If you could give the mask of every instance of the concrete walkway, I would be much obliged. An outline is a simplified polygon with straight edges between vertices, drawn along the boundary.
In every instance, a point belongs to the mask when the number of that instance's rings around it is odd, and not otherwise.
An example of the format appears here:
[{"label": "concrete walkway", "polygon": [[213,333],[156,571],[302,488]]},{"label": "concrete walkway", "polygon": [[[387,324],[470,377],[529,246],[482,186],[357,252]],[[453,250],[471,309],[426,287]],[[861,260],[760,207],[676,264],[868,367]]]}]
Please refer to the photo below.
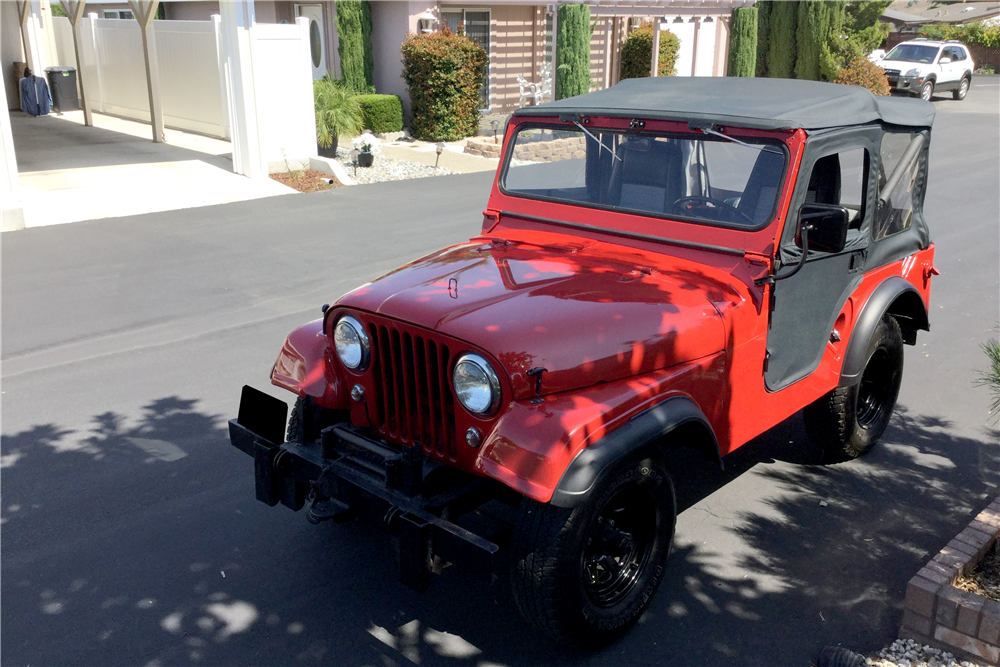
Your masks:
[{"label": "concrete walkway", "polygon": [[149,125],[94,113],[94,127],[85,127],[81,110],[35,118],[13,110],[10,114],[16,156],[23,195],[26,228],[218,204],[292,193],[292,189],[270,179],[252,180],[232,172],[231,147],[229,142],[167,129],[165,143],[153,144]]},{"label": "concrete walkway", "polygon": [[457,142],[447,142],[439,160],[436,151],[436,143],[420,141],[407,142],[401,141],[383,143],[381,149],[383,154],[394,159],[403,160],[428,165],[435,165],[436,159],[439,166],[452,172],[461,174],[488,171],[496,171],[499,163],[498,159],[489,159],[464,153],[465,140]]}]

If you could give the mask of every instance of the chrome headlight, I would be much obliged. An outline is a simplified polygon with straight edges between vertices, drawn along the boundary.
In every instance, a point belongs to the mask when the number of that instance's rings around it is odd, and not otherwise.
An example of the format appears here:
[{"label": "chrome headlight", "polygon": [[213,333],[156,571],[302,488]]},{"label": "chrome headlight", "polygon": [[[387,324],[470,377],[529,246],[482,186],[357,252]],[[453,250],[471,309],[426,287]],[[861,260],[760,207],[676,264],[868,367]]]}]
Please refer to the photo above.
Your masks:
[{"label": "chrome headlight", "polygon": [[334,344],[338,357],[345,367],[352,370],[365,370],[370,360],[370,343],[362,325],[353,317],[345,314],[337,323],[334,330]]},{"label": "chrome headlight", "polygon": [[453,385],[457,399],[471,413],[481,416],[491,414],[499,406],[501,395],[501,387],[496,373],[489,362],[479,354],[467,353],[460,356],[454,368],[453,375]]},{"label": "chrome headlight", "polygon": [[915,78],[920,76],[920,70],[916,68],[909,70],[902,76],[908,78]]}]

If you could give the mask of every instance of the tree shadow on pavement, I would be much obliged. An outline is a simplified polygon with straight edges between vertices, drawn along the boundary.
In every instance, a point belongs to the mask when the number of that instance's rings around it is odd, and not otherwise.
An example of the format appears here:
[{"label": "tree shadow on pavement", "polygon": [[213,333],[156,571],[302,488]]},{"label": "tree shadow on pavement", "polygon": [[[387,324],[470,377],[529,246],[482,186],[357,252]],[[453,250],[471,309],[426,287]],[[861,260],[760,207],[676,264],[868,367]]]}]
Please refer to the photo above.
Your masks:
[{"label": "tree shadow on pavement", "polygon": [[[92,432],[78,434],[51,423],[3,437],[3,664],[150,665],[325,664],[348,665],[551,665],[549,664],[807,665],[823,645],[842,643],[862,652],[877,649],[896,635],[906,581],[995,494],[1000,459],[995,431],[977,439],[955,434],[947,422],[898,411],[882,443],[864,460],[823,466],[796,416],[729,456],[725,472],[704,463],[678,478],[681,525],[660,591],[638,626],[619,643],[593,656],[564,650],[534,635],[504,596],[498,605],[485,578],[458,565],[446,569],[427,593],[417,594],[397,583],[388,536],[369,524],[313,525],[282,507],[269,508],[253,500],[252,461],[229,445],[223,417],[199,412],[195,401],[171,397],[149,403],[137,421],[109,412],[94,417]],[[718,544],[693,542],[683,527],[723,494],[741,493],[753,488],[757,502],[728,501]],[[735,541],[739,549],[726,550],[724,540]]]}]

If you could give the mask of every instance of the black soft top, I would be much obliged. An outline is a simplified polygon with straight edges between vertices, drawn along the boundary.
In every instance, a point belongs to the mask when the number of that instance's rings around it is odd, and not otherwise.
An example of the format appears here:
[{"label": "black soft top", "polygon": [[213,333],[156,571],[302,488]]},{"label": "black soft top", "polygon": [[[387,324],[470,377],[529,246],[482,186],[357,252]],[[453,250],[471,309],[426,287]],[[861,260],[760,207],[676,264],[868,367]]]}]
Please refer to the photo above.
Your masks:
[{"label": "black soft top", "polygon": [[768,130],[819,129],[883,122],[888,124],[924,128],[932,127],[935,114],[934,106],[929,102],[917,99],[876,96],[863,87],[803,80],[730,77],[648,77],[636,79],[627,79],[608,89],[518,110],[514,116],[548,116],[575,115],[644,118],[685,121],[711,121],[719,124]]}]

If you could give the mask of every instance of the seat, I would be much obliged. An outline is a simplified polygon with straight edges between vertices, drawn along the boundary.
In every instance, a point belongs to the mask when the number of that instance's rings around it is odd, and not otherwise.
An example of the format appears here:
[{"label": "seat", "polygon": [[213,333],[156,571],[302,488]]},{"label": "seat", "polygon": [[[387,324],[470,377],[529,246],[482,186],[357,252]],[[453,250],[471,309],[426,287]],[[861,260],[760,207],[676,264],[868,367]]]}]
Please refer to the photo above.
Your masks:
[{"label": "seat", "polygon": [[650,138],[630,138],[621,145],[618,153],[621,160],[615,162],[609,187],[608,203],[630,209],[664,214],[675,200],[683,195],[682,155],[679,147],[664,141],[657,141]]},{"label": "seat", "polygon": [[841,184],[841,172],[839,154],[832,154],[819,159],[815,162],[806,193],[805,203],[829,204],[836,205],[840,204]]},{"label": "seat", "polygon": [[526,102],[529,98],[534,100],[536,105],[538,104],[538,97],[539,93],[538,84],[527,81],[521,74],[516,75],[519,86],[519,107],[523,108]]},{"label": "seat", "polygon": [[[735,223],[745,222],[748,217],[756,225],[760,225],[767,221],[773,209],[784,166],[784,156],[770,151],[761,150],[737,206],[737,211],[744,215],[736,216]],[[839,178],[839,164],[837,171]]]}]

